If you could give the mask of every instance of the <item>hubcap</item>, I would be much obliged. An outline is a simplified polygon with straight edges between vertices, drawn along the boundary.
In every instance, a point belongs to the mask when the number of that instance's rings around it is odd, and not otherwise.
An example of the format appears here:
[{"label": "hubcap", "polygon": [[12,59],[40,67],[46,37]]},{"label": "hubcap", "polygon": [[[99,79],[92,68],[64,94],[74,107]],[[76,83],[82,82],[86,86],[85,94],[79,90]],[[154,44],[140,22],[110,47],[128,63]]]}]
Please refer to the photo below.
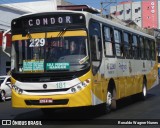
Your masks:
[{"label": "hubcap", "polygon": [[107,94],[107,105],[111,105],[112,99],[112,95],[109,91]]},{"label": "hubcap", "polygon": [[5,100],[5,96],[4,92],[1,92],[1,98],[4,102]]},{"label": "hubcap", "polygon": [[144,86],[143,89],[143,95],[146,96],[146,91],[147,93],[146,89],[146,86]]}]

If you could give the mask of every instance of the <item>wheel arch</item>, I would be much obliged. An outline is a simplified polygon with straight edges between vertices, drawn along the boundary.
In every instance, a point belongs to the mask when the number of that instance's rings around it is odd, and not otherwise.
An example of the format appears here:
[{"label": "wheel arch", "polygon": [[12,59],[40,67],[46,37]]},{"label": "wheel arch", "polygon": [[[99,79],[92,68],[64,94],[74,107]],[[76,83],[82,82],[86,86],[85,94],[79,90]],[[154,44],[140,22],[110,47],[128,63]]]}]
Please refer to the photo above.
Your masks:
[{"label": "wheel arch", "polygon": [[143,77],[143,85],[141,86],[144,86],[144,83],[148,89],[147,84],[147,76],[145,74]]},{"label": "wheel arch", "polygon": [[112,77],[109,81],[107,90],[111,90],[115,89],[116,92],[116,86],[115,82],[113,78]]}]

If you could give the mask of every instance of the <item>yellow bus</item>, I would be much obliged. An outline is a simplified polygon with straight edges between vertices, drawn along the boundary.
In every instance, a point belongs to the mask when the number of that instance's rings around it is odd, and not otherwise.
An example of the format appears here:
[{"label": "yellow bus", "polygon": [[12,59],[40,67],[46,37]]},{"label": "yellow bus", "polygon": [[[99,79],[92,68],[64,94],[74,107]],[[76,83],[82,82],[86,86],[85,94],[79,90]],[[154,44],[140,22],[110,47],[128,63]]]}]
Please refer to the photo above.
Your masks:
[{"label": "yellow bus", "polygon": [[[18,18],[12,20],[11,25],[12,41],[11,54],[6,53],[11,56],[12,96],[12,106],[16,108],[41,108],[43,112],[48,112],[49,108],[55,109],[60,108],[68,108],[89,106],[104,105],[103,109],[108,111],[116,108],[116,100],[136,94],[142,99],[146,99],[147,92],[154,84],[157,78],[156,42],[154,37],[136,30],[130,28],[93,14],[81,11],[57,11],[53,12],[49,12],[24,15]],[[4,38],[3,43],[3,50],[5,53],[5,35],[8,31],[3,34]]]}]

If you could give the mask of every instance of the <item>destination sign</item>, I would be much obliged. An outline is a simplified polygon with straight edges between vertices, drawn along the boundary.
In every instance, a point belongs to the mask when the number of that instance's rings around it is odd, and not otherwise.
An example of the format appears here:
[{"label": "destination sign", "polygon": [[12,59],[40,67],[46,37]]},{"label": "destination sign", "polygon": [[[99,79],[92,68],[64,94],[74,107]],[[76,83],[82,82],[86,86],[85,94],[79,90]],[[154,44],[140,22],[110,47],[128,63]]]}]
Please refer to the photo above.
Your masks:
[{"label": "destination sign", "polygon": [[46,70],[69,70],[70,68],[70,64],[68,63],[47,63],[46,66]]},{"label": "destination sign", "polygon": [[58,24],[69,24],[73,23],[72,18],[71,16],[64,16],[62,17],[61,15],[60,17],[56,17],[42,18],[36,18],[28,19],[27,22],[28,22],[27,25],[31,27],[34,26],[44,26]]},{"label": "destination sign", "polygon": [[27,60],[29,61],[23,60],[23,71],[26,72],[40,72],[44,71],[44,60],[39,61],[35,60]]},{"label": "destination sign", "polygon": [[49,27],[57,25],[61,26],[62,25],[77,25],[75,24],[80,25],[85,24],[85,18],[83,14],[68,13],[64,14],[66,13],[61,14],[63,13],[58,14],[60,13],[41,13],[43,14],[30,15],[24,16],[20,18],[16,19],[12,21],[12,29],[28,28],[41,27]]}]

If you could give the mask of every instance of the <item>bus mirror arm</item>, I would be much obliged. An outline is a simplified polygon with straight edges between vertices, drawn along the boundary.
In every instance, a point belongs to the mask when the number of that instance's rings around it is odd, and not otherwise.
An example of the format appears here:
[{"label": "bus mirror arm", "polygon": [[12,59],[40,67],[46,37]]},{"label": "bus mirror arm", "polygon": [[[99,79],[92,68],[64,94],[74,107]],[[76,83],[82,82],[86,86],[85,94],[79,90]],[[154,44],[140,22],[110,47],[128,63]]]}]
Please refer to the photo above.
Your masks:
[{"label": "bus mirror arm", "polygon": [[9,31],[10,33],[10,29],[8,30],[3,33],[2,46],[2,51],[7,55],[10,57],[11,55],[5,51],[6,49],[7,39],[6,35]]}]

